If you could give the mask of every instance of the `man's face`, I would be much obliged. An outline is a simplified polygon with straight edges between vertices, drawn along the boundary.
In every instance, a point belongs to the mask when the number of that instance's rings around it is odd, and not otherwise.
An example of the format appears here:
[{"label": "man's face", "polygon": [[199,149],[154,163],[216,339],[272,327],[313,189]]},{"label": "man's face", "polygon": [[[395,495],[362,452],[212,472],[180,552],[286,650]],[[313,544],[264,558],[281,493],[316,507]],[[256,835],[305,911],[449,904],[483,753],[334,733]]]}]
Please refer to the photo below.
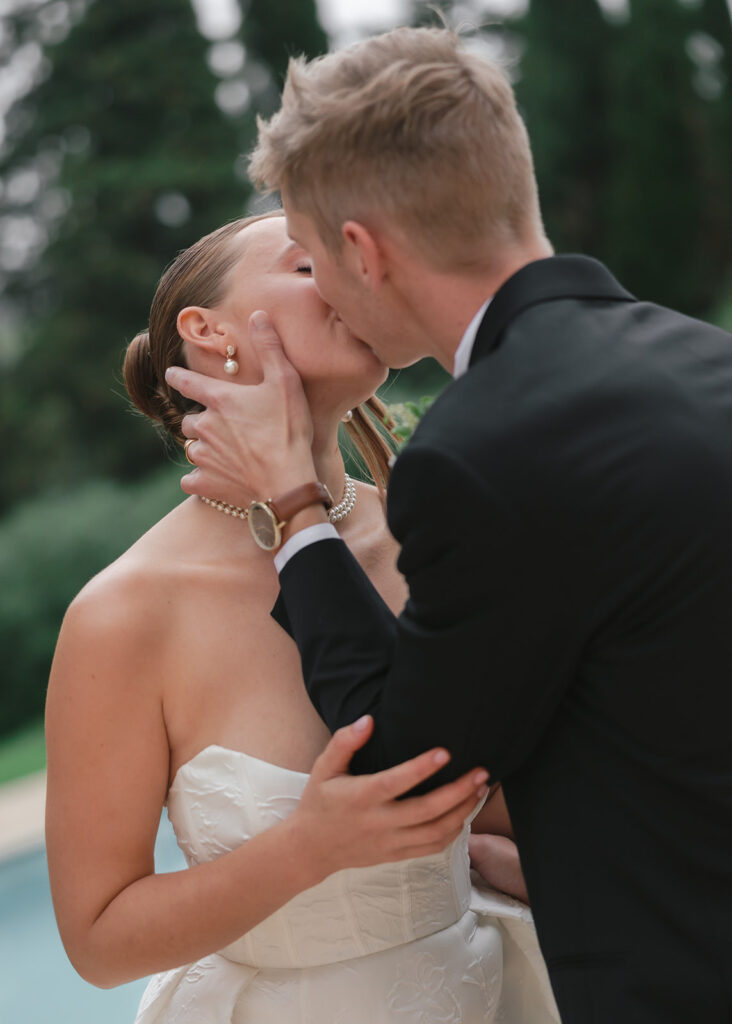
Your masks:
[{"label": "man's face", "polygon": [[391,305],[386,294],[381,294],[377,300],[372,292],[366,288],[355,270],[346,265],[346,261],[325,246],[312,219],[294,208],[283,191],[282,198],[289,236],[308,252],[312,265],[314,281],[324,301],[335,309],[353,335],[369,347],[385,365],[395,368],[408,366],[426,353],[414,352],[409,342],[409,326]]}]

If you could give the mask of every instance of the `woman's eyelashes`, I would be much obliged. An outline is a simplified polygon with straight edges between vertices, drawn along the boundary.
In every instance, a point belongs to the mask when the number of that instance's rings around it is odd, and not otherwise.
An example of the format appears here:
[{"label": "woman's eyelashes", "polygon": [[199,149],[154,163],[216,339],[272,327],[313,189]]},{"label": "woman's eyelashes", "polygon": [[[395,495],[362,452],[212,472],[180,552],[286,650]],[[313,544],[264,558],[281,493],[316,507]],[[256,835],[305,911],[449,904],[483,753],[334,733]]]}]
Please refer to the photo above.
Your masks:
[{"label": "woman's eyelashes", "polygon": [[312,274],[312,268],[311,264],[307,263],[298,264],[296,268],[296,272],[301,273],[305,273]]}]

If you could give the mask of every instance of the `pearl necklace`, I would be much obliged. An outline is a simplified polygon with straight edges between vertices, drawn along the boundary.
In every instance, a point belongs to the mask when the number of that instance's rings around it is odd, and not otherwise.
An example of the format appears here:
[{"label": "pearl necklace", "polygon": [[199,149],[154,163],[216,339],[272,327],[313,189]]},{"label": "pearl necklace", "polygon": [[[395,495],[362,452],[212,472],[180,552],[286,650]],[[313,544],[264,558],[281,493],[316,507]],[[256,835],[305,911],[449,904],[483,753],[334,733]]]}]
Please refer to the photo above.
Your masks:
[{"label": "pearl necklace", "polygon": [[344,489],[343,497],[340,502],[327,510],[327,515],[330,522],[334,524],[342,520],[348,516],[356,504],[357,494],[355,483],[346,472],[345,476]]},{"label": "pearl necklace", "polygon": [[[350,514],[356,504],[357,494],[355,483],[346,472],[345,476],[344,491],[341,501],[327,510],[327,515],[330,522],[334,524],[343,520]],[[244,520],[248,519],[248,510],[231,504],[204,496],[199,496],[203,502],[213,508],[227,515]]]}]

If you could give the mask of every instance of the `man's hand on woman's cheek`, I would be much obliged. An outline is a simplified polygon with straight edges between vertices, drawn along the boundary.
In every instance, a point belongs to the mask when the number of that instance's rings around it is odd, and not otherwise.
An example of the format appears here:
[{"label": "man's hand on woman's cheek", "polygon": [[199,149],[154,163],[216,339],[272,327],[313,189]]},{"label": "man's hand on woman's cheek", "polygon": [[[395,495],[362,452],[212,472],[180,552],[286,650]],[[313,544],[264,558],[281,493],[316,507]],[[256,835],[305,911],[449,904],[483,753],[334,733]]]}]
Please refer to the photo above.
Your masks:
[{"label": "man's hand on woman's cheek", "polygon": [[170,367],[165,375],[168,384],[183,395],[205,407],[203,412],[186,415],[182,423],[182,433],[193,442],[187,446],[187,455],[197,468],[182,478],[181,487],[187,493],[207,496],[244,508],[253,500],[272,498],[316,478],[311,451],[313,427],[310,412],[299,376],[285,355],[279,338],[265,312],[254,312],[249,322],[252,345],[261,363],[263,379],[259,385],[242,385],[216,379],[179,367]]}]

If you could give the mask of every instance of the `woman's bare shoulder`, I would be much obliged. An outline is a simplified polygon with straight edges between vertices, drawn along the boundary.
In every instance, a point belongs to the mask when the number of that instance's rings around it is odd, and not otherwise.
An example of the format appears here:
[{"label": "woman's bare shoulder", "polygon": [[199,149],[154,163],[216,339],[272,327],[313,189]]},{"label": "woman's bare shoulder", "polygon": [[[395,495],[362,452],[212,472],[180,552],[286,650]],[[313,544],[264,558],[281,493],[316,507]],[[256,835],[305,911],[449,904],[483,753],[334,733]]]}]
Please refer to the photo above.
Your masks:
[{"label": "woman's bare shoulder", "polygon": [[66,617],[80,623],[101,624],[108,617],[116,622],[139,619],[145,621],[150,614],[155,618],[155,611],[166,591],[174,592],[173,572],[155,560],[151,561],[143,557],[143,552],[135,545],[88,581],[71,602]]},{"label": "woman's bare shoulder", "polygon": [[142,733],[154,735],[156,744],[165,744],[164,714],[164,671],[166,651],[172,649],[165,621],[166,588],[154,571],[136,558],[125,555],[93,578],[72,601],[62,623],[49,678],[46,706],[46,735],[50,766],[58,768],[68,755],[68,737],[93,736],[97,744],[116,749],[127,742],[131,751],[138,749]]}]

